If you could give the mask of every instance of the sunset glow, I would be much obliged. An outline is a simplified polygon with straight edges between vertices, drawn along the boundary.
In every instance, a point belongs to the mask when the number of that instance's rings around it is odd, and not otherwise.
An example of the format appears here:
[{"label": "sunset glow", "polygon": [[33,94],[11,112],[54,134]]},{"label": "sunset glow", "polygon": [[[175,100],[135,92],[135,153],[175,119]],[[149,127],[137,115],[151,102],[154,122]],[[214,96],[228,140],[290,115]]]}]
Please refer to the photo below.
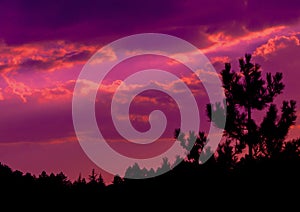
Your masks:
[{"label": "sunset glow", "polygon": [[[210,1],[204,2],[195,0],[183,1],[130,1],[130,3],[111,1],[78,2],[69,0],[59,2],[31,1],[3,1],[0,5],[0,127],[0,162],[25,173],[30,172],[37,175],[44,171],[57,173],[62,171],[73,181],[81,173],[83,177],[88,175],[94,167],[109,182],[112,176],[99,168],[86,156],[79,144],[74,130],[72,116],[72,96],[77,77],[86,63],[100,48],[117,39],[139,33],[162,33],[176,36],[189,42],[201,50],[208,58],[218,73],[223,69],[225,62],[230,62],[234,70],[238,70],[238,59],[246,53],[252,53],[254,62],[261,65],[264,76],[266,72],[282,72],[285,89],[275,102],[278,106],[284,100],[293,99],[300,103],[299,81],[300,73],[300,7],[298,1],[292,1],[288,4],[271,1]],[[115,91],[127,75],[144,67],[154,67],[159,63],[161,69],[170,70],[184,82],[198,99],[202,129],[208,130],[207,118],[205,114],[205,106],[208,102],[206,91],[201,83],[186,67],[174,60],[149,56],[144,62],[124,61],[122,65],[114,68],[101,85],[88,81],[80,81],[81,95],[87,95],[91,91],[98,90],[95,107],[98,120],[107,123],[102,129],[110,140],[110,145],[116,148],[119,143],[124,154],[141,157],[142,146],[136,151],[129,146],[123,147],[124,143],[111,127],[112,122],[103,111],[110,110],[110,101]],[[179,112],[175,102],[167,95],[145,92],[136,97],[131,107],[134,112],[129,117],[134,127],[142,132],[149,128],[149,112],[158,108],[170,114]],[[173,129],[177,128],[181,118],[171,117],[171,124],[162,139],[162,145],[158,147],[154,145],[142,156],[156,154],[168,148],[174,142]],[[94,63],[101,63],[105,60],[115,60],[118,53],[111,49],[106,49],[105,54]],[[300,137],[300,122],[298,118],[296,124],[289,132],[288,139]],[[173,92],[181,92],[177,80],[167,85],[156,84]],[[145,84],[128,87],[124,84],[122,89],[133,92],[146,84],[150,79],[145,79]],[[193,63],[193,53],[178,56],[188,63]],[[258,113],[256,119],[263,119]]]}]

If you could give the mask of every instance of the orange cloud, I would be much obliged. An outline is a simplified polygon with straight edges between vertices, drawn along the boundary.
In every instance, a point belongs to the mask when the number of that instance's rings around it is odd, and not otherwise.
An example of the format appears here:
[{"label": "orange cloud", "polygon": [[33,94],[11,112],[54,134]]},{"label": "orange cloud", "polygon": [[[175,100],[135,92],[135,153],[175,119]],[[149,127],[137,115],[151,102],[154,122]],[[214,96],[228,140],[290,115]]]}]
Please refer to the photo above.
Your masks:
[{"label": "orange cloud", "polygon": [[38,89],[34,90],[40,95],[38,99],[40,103],[41,102],[47,102],[51,100],[71,100],[73,92],[69,89],[67,87],[68,84],[74,84],[73,80],[70,80],[63,84],[59,84],[55,86],[57,87],[48,88]]},{"label": "orange cloud", "polygon": [[283,26],[276,26],[274,27],[270,27],[260,31],[252,32],[248,31],[244,26],[244,31],[249,33],[246,34],[246,35],[238,37],[234,37],[227,35],[223,32],[220,32],[216,34],[208,35],[208,40],[209,40],[214,43],[213,45],[201,50],[205,53],[214,52],[218,50],[235,46],[243,42],[246,42],[263,38],[265,38],[273,34],[275,34],[285,29],[287,27]]},{"label": "orange cloud", "polygon": [[[7,84],[8,85],[5,89],[5,92],[9,94],[13,94],[17,96],[25,103],[28,101],[28,97],[33,96],[40,102],[46,102],[44,101],[54,100],[71,99],[72,95],[72,91],[74,84],[74,80],[70,80],[64,83],[60,83],[55,85],[51,87],[39,88],[33,88],[27,85],[23,82],[17,81],[11,77],[6,76],[8,75],[3,74],[2,76]],[[1,91],[3,89],[0,89],[0,100],[4,100],[4,97]]]},{"label": "orange cloud", "polygon": [[[72,68],[77,65],[84,64],[94,52],[96,52],[99,47],[94,45],[87,45],[75,43],[70,43],[63,41],[51,41],[49,42],[44,42],[24,44],[17,46],[11,46],[7,45],[3,42],[0,42],[0,64],[1,76],[7,85],[0,92],[0,100],[4,100],[5,93],[13,94],[19,97],[24,103],[28,101],[28,97],[32,96],[33,94],[38,95],[41,101],[51,100],[59,98],[69,98],[71,93],[69,89],[64,87],[60,82],[51,81],[47,81],[48,77],[47,73]],[[37,88],[36,84],[32,79],[26,80],[23,79],[22,74],[27,72],[31,73],[40,82],[45,82],[44,88]],[[38,71],[39,75],[36,74]]]},{"label": "orange cloud", "polygon": [[8,86],[5,90],[7,93],[11,93],[16,95],[20,97],[23,102],[26,103],[27,101],[26,96],[31,96],[33,94],[34,90],[28,86],[26,85],[22,82],[18,82],[15,80],[11,78],[10,78],[3,74],[2,76],[8,85]]},{"label": "orange cloud", "polygon": [[230,58],[227,56],[219,56],[215,57],[212,57],[210,60],[212,64],[217,63],[222,63],[222,64],[230,62]]},{"label": "orange cloud", "polygon": [[2,88],[0,88],[0,101],[4,100],[3,91],[2,93]]},{"label": "orange cloud", "polygon": [[77,137],[75,136],[70,136],[66,137],[52,139],[49,139],[42,142],[26,141],[8,142],[0,142],[0,146],[17,146],[26,144],[43,145],[51,145],[67,143],[73,142],[77,141]]},{"label": "orange cloud", "polygon": [[92,54],[96,52],[99,46],[88,45],[73,43],[68,43],[64,41],[54,41],[50,42],[46,42],[25,44],[18,46],[9,46],[3,43],[0,46],[0,64],[4,66],[11,67],[15,67],[9,71],[25,68],[29,69],[42,70],[50,72],[61,69],[73,67],[77,64],[82,64],[87,61]]},{"label": "orange cloud", "polygon": [[181,78],[182,81],[188,85],[191,85],[199,83],[197,80],[198,79],[195,73],[190,74],[189,76],[185,76]]},{"label": "orange cloud", "polygon": [[267,43],[262,45],[255,50],[253,54],[255,56],[260,56],[264,57],[277,51],[277,50],[286,48],[288,45],[292,44],[298,46],[300,45],[300,42],[298,38],[294,35],[290,36],[275,36],[275,37],[268,40]]},{"label": "orange cloud", "polygon": [[74,136],[65,137],[56,139],[50,139],[47,141],[40,144],[45,145],[51,144],[49,145],[61,144],[65,143],[74,142],[76,141],[77,143],[77,138],[74,134]]},{"label": "orange cloud", "polygon": [[148,102],[154,104],[158,104],[158,103],[157,99],[145,96],[136,96],[134,100],[135,102],[139,103],[144,102]]},{"label": "orange cloud", "polygon": [[131,115],[130,113],[129,118],[131,121],[135,121],[144,123],[148,123],[149,121],[149,115],[132,114]]}]

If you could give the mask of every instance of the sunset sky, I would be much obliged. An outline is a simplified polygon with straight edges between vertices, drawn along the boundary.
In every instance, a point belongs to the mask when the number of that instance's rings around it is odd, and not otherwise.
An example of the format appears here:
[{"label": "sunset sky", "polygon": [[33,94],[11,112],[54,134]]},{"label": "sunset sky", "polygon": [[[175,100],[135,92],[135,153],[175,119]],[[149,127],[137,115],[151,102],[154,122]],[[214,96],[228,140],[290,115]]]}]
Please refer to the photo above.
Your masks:
[{"label": "sunset sky", "polygon": [[[282,101],[293,99],[300,105],[300,1],[249,1],[245,0],[225,1],[212,0],[208,1],[188,0],[180,1],[164,0],[139,1],[141,0],[123,1],[112,0],[102,1],[93,0],[89,1],[45,1],[31,0],[25,1],[1,0],[0,6],[0,161],[14,169],[39,175],[42,171],[58,173],[62,171],[72,180],[76,179],[80,173],[85,177],[95,168],[97,172],[101,172],[107,181],[111,180],[111,175],[100,169],[85,155],[78,142],[74,131],[72,119],[72,98],[75,82],[86,61],[103,46],[117,39],[139,33],[163,33],[176,36],[189,42],[201,50],[209,59],[219,73],[227,62],[231,62],[234,70],[238,70],[238,59],[246,53],[252,53],[254,61],[262,66],[262,72],[283,72],[283,81],[286,86],[282,95],[278,96],[275,102],[279,108]],[[175,104],[168,96],[146,93],[136,99],[138,113],[133,113],[131,119],[135,128],[144,132],[149,126],[147,116],[153,108],[170,111],[178,109],[169,106]],[[112,92],[127,74],[116,68],[107,79],[103,95],[98,95],[98,104],[106,104],[111,98]],[[204,106],[208,102],[202,94],[202,88],[198,81],[188,75],[181,75],[182,79],[199,99],[198,104],[204,108],[200,111],[201,119],[206,121]],[[112,145],[125,145],[114,132],[110,120],[98,109],[95,114],[107,124],[102,127],[104,132],[112,141]],[[149,58],[144,63],[133,66],[129,63],[123,65],[131,70],[144,68],[158,61],[170,65],[160,66],[168,70],[174,62],[165,58]],[[151,151],[142,154],[143,148],[137,149],[121,146],[125,154],[139,157],[153,154],[170,146],[166,144],[160,149],[152,145]],[[300,137],[300,120],[290,131],[288,139]],[[178,119],[172,116],[169,133],[164,134],[166,139],[173,137],[170,130],[178,127]],[[108,52],[106,56],[113,58],[115,52]],[[170,84],[169,89],[176,90],[176,84]],[[89,85],[82,83],[83,89],[90,89]],[[177,65],[174,69],[183,70],[183,66]],[[300,115],[300,107],[298,106],[298,115]],[[261,116],[257,115],[258,123]]]}]

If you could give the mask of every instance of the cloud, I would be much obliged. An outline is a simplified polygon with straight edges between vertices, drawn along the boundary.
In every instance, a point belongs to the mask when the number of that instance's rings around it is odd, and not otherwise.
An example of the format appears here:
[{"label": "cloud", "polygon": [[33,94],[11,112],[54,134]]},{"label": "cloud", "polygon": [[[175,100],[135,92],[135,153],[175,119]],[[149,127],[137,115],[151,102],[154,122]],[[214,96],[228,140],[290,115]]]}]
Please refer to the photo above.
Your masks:
[{"label": "cloud", "polygon": [[261,41],[275,34],[277,34],[284,30],[287,27],[283,26],[275,26],[273,27],[265,28],[261,30],[257,31],[250,31],[246,29],[244,34],[240,36],[230,36],[225,34],[225,32],[220,32],[216,34],[212,34],[208,36],[208,39],[212,41],[213,43],[214,44],[201,50],[205,53],[209,53],[213,52],[232,48],[236,46],[250,42],[252,43]]},{"label": "cloud", "polygon": [[[63,141],[66,137],[74,136],[74,132],[72,122],[71,103],[72,95],[72,91],[71,87],[75,85],[73,81],[68,81],[62,84],[58,84],[54,87],[38,88],[32,88],[26,85],[21,82],[17,82],[10,79],[10,86],[5,91],[3,95],[4,96],[4,100],[0,102],[3,114],[0,121],[1,131],[2,132],[0,142],[5,142],[9,143],[14,142],[36,142],[40,143],[47,142],[51,140],[57,140],[61,139]],[[19,99],[16,98],[8,92],[13,92]]]},{"label": "cloud", "polygon": [[[175,80],[165,82],[167,83],[159,82],[154,80],[150,80],[147,84],[141,83],[127,83],[123,82],[121,87],[118,90],[121,94],[117,100],[116,98],[116,101],[126,103],[124,102],[128,102],[128,98],[131,94],[129,93],[136,93],[136,91],[144,90],[148,90],[150,88],[154,88],[157,90],[164,90],[169,92],[170,93],[174,94],[175,97],[176,95],[177,94],[186,93],[186,89],[182,85],[182,83],[185,83],[191,91],[191,92],[195,94],[202,90],[200,87],[201,82],[199,80],[195,75],[196,74],[192,74],[190,75],[184,76]],[[109,86],[105,86],[106,91],[107,91],[111,92],[112,90],[118,88],[115,86],[121,82],[118,81],[116,82],[115,82]],[[154,100],[142,97],[135,99],[140,102],[147,101],[149,101],[153,103],[158,102]]]},{"label": "cloud", "polygon": [[0,88],[0,101],[4,100],[3,91],[2,93],[2,88]]},{"label": "cloud", "polygon": [[[271,37],[265,42],[255,48],[253,52],[254,56],[253,60],[257,63],[261,65],[263,72],[263,77],[267,71],[273,73],[278,72],[283,72],[283,82],[285,86],[283,94],[278,96],[274,102],[278,105],[278,109],[282,105],[282,101],[291,99],[296,100],[298,104],[300,101],[300,96],[298,91],[299,85],[299,71],[300,63],[299,58],[300,54],[299,41],[299,36],[298,32],[292,32],[292,33],[285,35]],[[290,138],[299,137],[299,131],[298,127],[294,127],[289,134],[288,140]],[[296,126],[299,125],[299,118],[296,121]],[[296,112],[299,113],[299,107]]]},{"label": "cloud", "polygon": [[72,80],[68,81],[63,84],[59,84],[54,87],[50,88],[36,89],[35,92],[39,95],[38,100],[41,104],[43,102],[56,101],[70,101],[72,97],[73,93],[73,89],[70,89],[69,86],[74,86],[74,82],[75,81]]},{"label": "cloud", "polygon": [[[98,89],[99,85],[96,83],[92,81],[84,79],[78,79],[80,80],[76,80],[76,83],[78,87],[78,91],[80,91],[75,95],[77,95],[90,96],[88,95],[92,92],[94,92]],[[75,80],[73,81],[74,83],[75,85]]]},{"label": "cloud", "polygon": [[[34,101],[37,100],[40,102],[65,99],[71,99],[72,94],[72,90],[75,84],[74,80],[71,80],[64,83],[58,83],[54,86],[52,87],[36,88],[31,87],[20,81],[17,81],[14,79],[5,75],[2,75],[7,84],[7,86],[4,90],[5,93],[12,98],[11,94],[13,94],[17,96],[21,99],[23,103],[27,103],[28,99],[28,97],[33,97],[30,99]],[[71,85],[71,87],[68,86]],[[3,98],[3,93],[2,96]]]},{"label": "cloud", "polygon": [[277,36],[269,38],[266,42],[257,47],[254,51],[254,55],[255,55],[254,59],[256,63],[259,63],[264,71],[273,73],[278,72],[283,72],[283,81],[286,85],[284,92],[286,96],[294,97],[298,96],[297,88],[298,86],[298,78],[299,72],[297,71],[300,66],[299,57],[300,53],[299,42],[299,37],[296,32],[291,35],[281,36]]},{"label": "cloud", "polygon": [[130,113],[129,118],[131,121],[139,122],[148,123],[149,121],[149,116],[145,115],[135,114],[131,114]]},{"label": "cloud", "polygon": [[[9,46],[2,41],[0,51],[0,75],[4,81],[2,93],[13,94],[19,96],[23,102],[27,102],[27,97],[31,96],[35,93],[39,93],[40,96],[46,99],[52,99],[56,97],[61,96],[62,92],[67,93],[68,89],[61,90],[61,84],[69,80],[74,80],[76,76],[76,69],[84,64],[93,53],[97,50],[97,46],[91,45],[86,45],[75,43],[70,43],[63,41],[54,41],[50,42],[43,42]],[[65,74],[66,70],[71,70],[73,71]],[[63,73],[58,73],[63,70]]]},{"label": "cloud", "polygon": [[135,97],[135,102],[140,103],[146,103],[144,102],[154,104],[158,104],[158,103],[157,99],[150,97],[146,96],[142,96],[140,95]]},{"label": "cloud", "polygon": [[95,65],[100,64],[105,60],[106,61],[113,61],[117,59],[116,53],[115,52],[112,48],[106,47],[105,48],[101,48],[101,53],[97,53],[95,58],[94,56],[91,62],[91,64]]},{"label": "cloud", "polygon": [[227,56],[218,56],[210,58],[210,60],[212,64],[221,63],[223,64],[228,63],[230,62],[230,58]]},{"label": "cloud", "polygon": [[273,54],[277,52],[278,50],[282,49],[287,48],[294,45],[299,47],[300,43],[299,39],[297,36],[293,35],[291,36],[275,36],[275,37],[268,40],[267,43],[260,46],[254,51],[253,56],[259,56],[264,57],[266,58],[269,54]]},{"label": "cloud", "polygon": [[24,145],[43,145],[41,146],[50,145],[54,145],[67,143],[71,142],[75,142],[77,141],[77,137],[74,135],[75,136],[70,136],[58,138],[53,138],[55,139],[50,138],[47,140],[40,142],[25,141],[13,142],[0,142],[0,146],[3,147],[7,146],[7,147],[11,146],[9,147]]},{"label": "cloud", "polygon": [[300,16],[300,9],[298,5],[298,1],[280,2],[266,1],[262,2],[257,0],[249,1],[240,1],[236,0],[221,2],[216,0],[200,2],[196,0],[184,1],[173,1],[169,0],[163,1],[156,0],[143,2],[137,0],[122,2],[116,0],[108,1],[87,1],[78,3],[68,0],[61,2],[55,2],[49,1],[41,3],[36,0],[31,0],[25,4],[23,1],[19,0],[12,2],[3,0],[0,9],[0,24],[3,29],[0,34],[0,38],[11,45],[15,45],[37,41],[62,40],[86,42],[92,42],[101,44],[106,43],[118,38],[136,33],[151,32],[160,32],[178,36],[191,42],[202,48],[211,44],[206,35],[216,34],[215,38],[223,40],[224,38],[237,37],[241,37],[249,32],[260,31],[265,28],[282,25],[291,25],[297,22]]},{"label": "cloud", "polygon": [[27,101],[26,96],[31,96],[33,94],[34,90],[22,82],[18,82],[15,80],[8,77],[4,75],[2,75],[8,85],[6,89],[5,88],[5,92],[14,94],[20,97],[23,102],[26,103]]},{"label": "cloud", "polygon": [[98,47],[93,45],[86,45],[75,43],[68,43],[64,41],[53,41],[51,42],[33,43],[14,46],[3,44],[0,49],[0,64],[3,68],[7,67],[11,68],[1,72],[18,71],[45,71],[50,72],[61,69],[74,67],[77,64],[83,64],[94,54]]},{"label": "cloud", "polygon": [[[29,42],[36,40],[54,40],[67,39],[73,41],[89,40],[96,37],[103,37],[104,34],[106,38],[118,35],[123,32],[129,32],[135,30],[136,27],[144,24],[151,25],[163,17],[168,17],[176,11],[177,4],[172,4],[171,0],[160,2],[142,2],[135,0],[128,2],[123,2],[115,0],[109,1],[89,1],[77,3],[70,0],[55,3],[51,1],[46,2],[42,4],[38,1],[32,0],[26,3],[17,0],[12,3],[8,1],[3,1],[0,11],[0,24],[5,30],[0,35],[4,40],[10,44],[17,44]],[[10,20],[9,22],[4,20]]]}]

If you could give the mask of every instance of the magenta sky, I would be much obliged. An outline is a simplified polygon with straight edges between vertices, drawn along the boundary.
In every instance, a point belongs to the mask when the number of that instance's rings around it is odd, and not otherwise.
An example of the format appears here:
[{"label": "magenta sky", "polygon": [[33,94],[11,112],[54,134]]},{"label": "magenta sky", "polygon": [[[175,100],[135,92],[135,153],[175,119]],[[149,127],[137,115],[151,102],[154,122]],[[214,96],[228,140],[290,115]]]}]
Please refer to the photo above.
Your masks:
[{"label": "magenta sky", "polygon": [[[93,167],[110,181],[110,176],[98,168],[88,159],[77,142],[72,123],[72,93],[76,79],[85,62],[102,46],[116,39],[137,33],[153,32],[170,34],[186,40],[201,49],[209,58],[217,71],[221,71],[224,62],[232,62],[234,68],[237,69],[237,59],[246,53],[253,53],[255,62],[261,64],[264,72],[283,72],[286,86],[282,95],[275,102],[280,103],[285,99],[293,99],[300,103],[299,82],[300,72],[300,6],[298,1],[262,1],[200,1],[194,0],[178,1],[166,0],[138,1],[89,1],[62,1],[58,3],[33,0],[25,1],[7,1],[0,2],[0,153],[0,161],[16,169],[38,175],[43,170],[56,173],[62,171],[73,180],[81,173],[86,177]],[[139,114],[132,114],[133,126],[142,131],[147,129],[147,114],[154,104],[163,109],[169,108],[168,104],[162,105],[157,102],[170,102],[169,97],[164,96],[158,101],[148,93],[136,100],[142,106]],[[110,99],[111,92],[117,85],[116,74],[108,78],[104,97],[99,99],[100,103]],[[185,81],[196,95],[202,96],[201,87],[192,77],[183,76]],[[300,121],[290,131],[289,138],[300,137]],[[117,140],[108,126],[105,130],[107,136]],[[114,57],[114,52],[108,52],[106,57]],[[174,124],[170,128],[176,127],[177,120],[174,116]],[[176,89],[176,84],[170,85],[172,89]],[[83,83],[83,87],[89,89],[88,85]],[[205,121],[204,110],[201,115]],[[205,100],[200,98],[202,103],[206,104]]]}]

